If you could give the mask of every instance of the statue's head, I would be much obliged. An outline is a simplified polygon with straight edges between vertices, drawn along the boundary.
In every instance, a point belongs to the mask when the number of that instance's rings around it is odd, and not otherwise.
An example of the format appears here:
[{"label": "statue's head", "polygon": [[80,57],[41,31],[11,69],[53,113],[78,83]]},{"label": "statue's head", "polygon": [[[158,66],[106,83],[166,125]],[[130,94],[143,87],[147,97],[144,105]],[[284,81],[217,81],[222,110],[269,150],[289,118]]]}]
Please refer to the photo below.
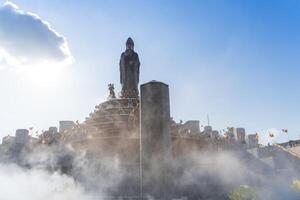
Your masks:
[{"label": "statue's head", "polygon": [[126,49],[130,49],[133,50],[134,48],[134,43],[132,39],[132,38],[129,37],[126,42]]}]

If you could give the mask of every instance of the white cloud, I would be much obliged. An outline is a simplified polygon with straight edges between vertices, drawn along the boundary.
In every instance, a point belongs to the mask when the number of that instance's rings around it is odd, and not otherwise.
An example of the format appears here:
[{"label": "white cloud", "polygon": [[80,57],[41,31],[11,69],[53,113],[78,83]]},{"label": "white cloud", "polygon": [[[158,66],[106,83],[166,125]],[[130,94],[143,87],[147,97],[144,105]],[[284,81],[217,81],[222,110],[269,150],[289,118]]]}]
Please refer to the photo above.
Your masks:
[{"label": "white cloud", "polygon": [[5,2],[0,8],[0,60],[4,61],[12,66],[38,66],[49,65],[69,64],[74,62],[65,38],[51,27],[49,23],[43,20],[38,16],[32,13],[22,11],[18,6],[10,2]]}]

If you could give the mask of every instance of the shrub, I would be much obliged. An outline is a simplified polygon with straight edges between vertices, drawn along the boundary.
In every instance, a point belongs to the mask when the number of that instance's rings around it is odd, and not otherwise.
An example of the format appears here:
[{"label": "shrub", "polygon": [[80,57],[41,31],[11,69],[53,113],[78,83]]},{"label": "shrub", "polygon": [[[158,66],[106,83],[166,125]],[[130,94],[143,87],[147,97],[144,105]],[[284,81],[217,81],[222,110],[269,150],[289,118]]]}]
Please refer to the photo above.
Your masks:
[{"label": "shrub", "polygon": [[232,190],[229,195],[229,199],[232,200],[257,200],[259,199],[257,195],[255,190],[252,188],[246,185],[242,185],[244,186],[240,186]]}]

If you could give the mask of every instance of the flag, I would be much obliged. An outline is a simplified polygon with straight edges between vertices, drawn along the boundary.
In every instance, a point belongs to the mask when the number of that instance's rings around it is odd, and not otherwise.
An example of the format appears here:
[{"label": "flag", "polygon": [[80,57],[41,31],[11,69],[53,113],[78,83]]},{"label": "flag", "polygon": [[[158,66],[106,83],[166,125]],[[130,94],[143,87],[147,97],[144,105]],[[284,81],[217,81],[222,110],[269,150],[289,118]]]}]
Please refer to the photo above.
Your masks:
[{"label": "flag", "polygon": [[288,133],[288,129],[282,129],[282,132],[287,133]]},{"label": "flag", "polygon": [[269,133],[269,137],[272,137],[270,138],[274,137],[274,134],[270,132]]}]

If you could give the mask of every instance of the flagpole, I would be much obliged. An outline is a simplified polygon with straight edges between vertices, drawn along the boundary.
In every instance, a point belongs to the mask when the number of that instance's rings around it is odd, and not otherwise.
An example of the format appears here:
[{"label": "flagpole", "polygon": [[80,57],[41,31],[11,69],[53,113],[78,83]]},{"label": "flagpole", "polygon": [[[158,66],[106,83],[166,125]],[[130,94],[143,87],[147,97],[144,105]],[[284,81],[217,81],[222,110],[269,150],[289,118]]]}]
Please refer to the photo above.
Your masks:
[{"label": "flagpole", "polygon": [[287,133],[288,143],[290,140],[288,129],[285,129],[286,135]]},{"label": "flagpole", "polygon": [[290,145],[290,139],[288,129],[282,129],[282,132],[287,134],[288,142],[289,147]]},{"label": "flagpole", "polygon": [[209,127],[210,125],[209,114],[207,114],[207,121]]}]

